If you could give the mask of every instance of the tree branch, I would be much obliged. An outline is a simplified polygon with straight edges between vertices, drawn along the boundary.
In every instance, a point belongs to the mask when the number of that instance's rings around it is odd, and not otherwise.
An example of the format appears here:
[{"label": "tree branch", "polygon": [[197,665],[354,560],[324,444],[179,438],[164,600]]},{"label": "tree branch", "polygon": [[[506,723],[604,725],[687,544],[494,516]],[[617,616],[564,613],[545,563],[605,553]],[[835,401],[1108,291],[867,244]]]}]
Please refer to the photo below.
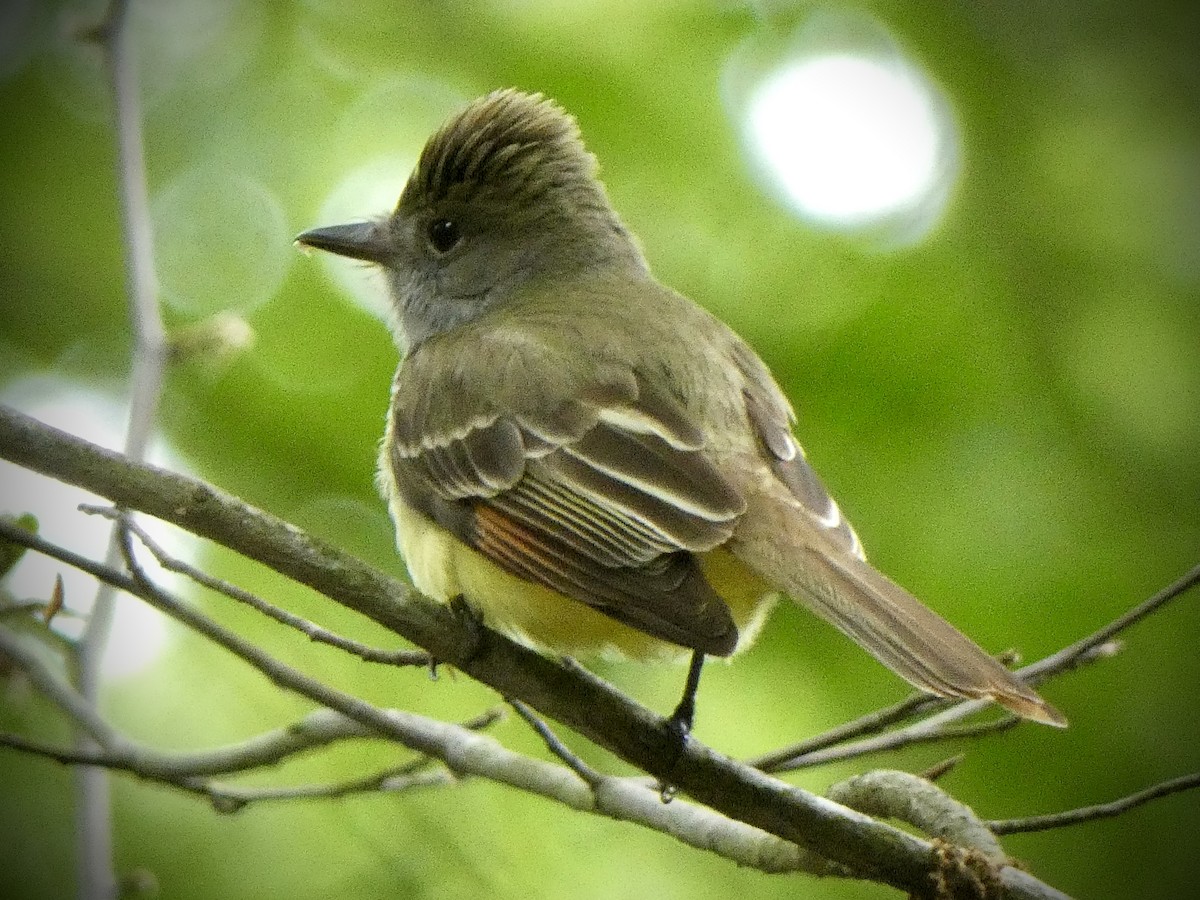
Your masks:
[{"label": "tree branch", "polygon": [[392,767],[360,778],[326,784],[260,787],[210,786],[215,805],[228,805],[232,811],[238,811],[248,805],[283,801],[336,799],[363,793],[398,793],[419,788],[452,786],[457,783],[456,777],[444,769],[409,772],[405,771],[407,767]]},{"label": "tree branch", "polygon": [[747,760],[747,764],[766,772],[782,771],[792,762],[815,752],[844,743],[857,737],[869,736],[881,732],[891,725],[913,718],[930,709],[938,699],[922,694],[915,694],[910,697],[837,726],[823,733],[769,753]]},{"label": "tree branch", "polygon": [[[150,210],[147,185],[137,71],[130,34],[128,0],[111,0],[102,20],[89,35],[100,47],[106,61],[115,115],[114,130],[117,154],[117,190],[120,208],[130,320],[133,336],[130,408],[124,443],[125,456],[133,460],[144,460],[153,432],[167,357],[165,329],[158,304]],[[113,867],[110,801],[105,772],[82,765],[77,771],[76,827],[78,895],[82,900],[111,900],[118,890]],[[95,706],[99,700],[101,666],[113,619],[115,598],[110,588],[101,584],[78,645],[78,681],[81,697]],[[116,549],[110,540],[108,563],[116,562]],[[86,735],[81,736],[81,748],[90,746]]]},{"label": "tree branch", "polygon": [[159,589],[101,563],[93,562],[0,519],[0,537],[58,559],[143,599],[237,654],[280,685],[331,707],[305,719],[305,728],[316,732],[313,743],[297,742],[292,735],[270,733],[237,746],[201,754],[165,754],[128,742],[107,751],[67,749],[13,735],[0,735],[0,745],[70,764],[94,765],[125,771],[206,797],[221,812],[234,812],[250,802],[358,792],[395,774],[393,770],[339,785],[321,785],[253,791],[205,782],[197,771],[242,769],[244,763],[267,763],[274,753],[282,757],[336,737],[369,736],[388,738],[445,763],[456,776],[477,776],[552,799],[576,809],[656,829],[692,846],[721,854],[737,863],[769,872],[801,871],[822,875],[854,873],[790,842],[714,812],[682,801],[667,806],[634,780],[603,777],[588,786],[569,769],[529,759],[472,734],[495,716],[488,712],[460,727],[395,710],[381,710],[313,681],[233,638]]},{"label": "tree branch", "polygon": [[[187,753],[162,751],[115,734],[104,748],[66,748],[16,735],[0,733],[0,745],[47,758],[64,764],[97,766],[128,773],[206,797],[219,812],[234,813],[250,803],[279,800],[329,798],[367,792],[393,792],[413,787],[452,783],[455,779],[443,769],[431,774],[422,771],[435,761],[427,756],[357,779],[336,783],[283,787],[249,788],[208,781],[211,776],[232,774],[272,766],[296,755],[351,739],[379,738],[380,734],[331,709],[319,709],[292,724],[228,746]],[[474,732],[487,727],[499,718],[499,710],[491,710],[461,725]]]},{"label": "tree branch", "polygon": [[1088,821],[1113,817],[1158,798],[1200,787],[1200,772],[1196,772],[1163,782],[1113,801],[1051,814],[1004,820],[989,821],[984,824],[997,835],[1045,830],[1073,825]]},{"label": "tree branch", "polygon": [[892,770],[875,770],[846,780],[831,787],[828,796],[855,809],[872,815],[898,819],[919,828],[925,833],[962,848],[983,854],[993,865],[1001,864],[1007,859],[994,835],[969,807],[953,798],[930,781],[907,772]]},{"label": "tree branch", "polygon": [[[724,815],[814,852],[856,874],[920,895],[926,894],[940,863],[938,851],[927,841],[741,765],[690,739],[681,751],[663,719],[637,705],[600,680],[577,673],[489,631],[483,639],[446,608],[419,599],[411,587],[202,482],[129,460],[0,406],[0,456],[177,525],[263,563],[405,637],[474,678],[568,726],[636,766]],[[475,771],[474,752],[490,739],[406,714],[381,712],[295,673],[292,689],[302,684],[306,695],[422,752],[445,759],[454,771]],[[638,785],[607,778],[595,792],[564,767],[539,764],[553,769],[555,796],[575,808],[595,809],[617,795],[649,821],[660,820],[664,809],[655,794]],[[1007,866],[999,873],[1005,897],[1039,897],[1028,884],[1038,882]],[[509,784],[534,762],[511,753],[515,772],[493,766],[489,776]],[[280,674],[279,664],[251,646],[238,652],[274,678]],[[181,604],[170,614],[182,618],[196,613]],[[509,753],[490,741],[487,753]]]},{"label": "tree branch", "polygon": [[114,507],[103,507],[86,504],[79,507],[83,512],[121,521],[123,526],[138,539],[165,570],[182,575],[215,592],[246,605],[273,620],[300,632],[312,641],[334,647],[368,662],[397,666],[426,666],[430,664],[430,656],[422,651],[385,649],[372,647],[343,637],[264,600],[256,595],[226,581],[208,574],[170,555],[136,522]]},{"label": "tree branch", "polygon": [[768,772],[788,772],[900,749],[910,746],[964,738],[980,737],[1009,730],[1022,723],[1016,715],[1006,714],[994,720],[959,726],[955,724],[975,711],[955,705],[945,711],[954,715],[925,719],[905,728],[872,736],[850,743],[829,745],[793,756],[789,747],[747,763]]},{"label": "tree branch", "polygon": [[588,765],[568,748],[546,723],[541,719],[523,702],[511,698],[507,701],[523,720],[542,738],[548,750],[560,759],[588,785],[594,787],[602,781],[604,776]]},{"label": "tree branch", "polygon": [[1113,641],[1119,634],[1141,621],[1190,589],[1200,583],[1200,565],[1197,565],[1175,581],[1110,623],[1067,647],[1020,670],[1018,674],[1031,683],[1037,684],[1051,675],[1070,670],[1085,661],[1098,655],[1110,655],[1120,646]]},{"label": "tree branch", "polygon": [[79,731],[89,736],[96,745],[107,749],[119,741],[114,731],[100,715],[93,704],[64,680],[56,676],[35,652],[14,631],[0,625],[0,654],[21,669],[37,689],[60,709]]},{"label": "tree branch", "polygon": [[[1011,717],[964,728],[951,728],[957,723],[992,705],[985,701],[958,701],[915,694],[902,701],[839,726],[821,735],[749,760],[748,764],[767,772],[784,772],[901,748],[908,745],[976,735],[1013,726],[1018,722]],[[1053,677],[1115,655],[1121,648],[1118,635],[1162,608],[1200,582],[1200,566],[1196,566],[1172,583],[1116,619],[1065,648],[1016,671],[1028,684],[1037,685]],[[883,733],[890,725],[923,716],[921,720],[895,732]],[[855,738],[863,738],[852,744],[844,743]]]}]

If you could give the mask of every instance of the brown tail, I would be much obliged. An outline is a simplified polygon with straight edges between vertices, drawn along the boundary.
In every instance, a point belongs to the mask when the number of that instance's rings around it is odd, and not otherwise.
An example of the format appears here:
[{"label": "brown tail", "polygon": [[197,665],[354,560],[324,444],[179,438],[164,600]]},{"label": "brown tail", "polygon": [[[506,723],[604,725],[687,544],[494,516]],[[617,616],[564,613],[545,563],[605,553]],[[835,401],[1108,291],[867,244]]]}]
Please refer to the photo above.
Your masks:
[{"label": "brown tail", "polygon": [[[864,561],[830,547],[830,552],[792,546],[786,556],[797,563],[779,574],[788,593],[840,629],[889,668],[915,686],[941,696],[993,700],[1022,717],[1053,726],[1066,727],[1066,718],[960,631]],[[803,558],[796,561],[797,551]]]}]

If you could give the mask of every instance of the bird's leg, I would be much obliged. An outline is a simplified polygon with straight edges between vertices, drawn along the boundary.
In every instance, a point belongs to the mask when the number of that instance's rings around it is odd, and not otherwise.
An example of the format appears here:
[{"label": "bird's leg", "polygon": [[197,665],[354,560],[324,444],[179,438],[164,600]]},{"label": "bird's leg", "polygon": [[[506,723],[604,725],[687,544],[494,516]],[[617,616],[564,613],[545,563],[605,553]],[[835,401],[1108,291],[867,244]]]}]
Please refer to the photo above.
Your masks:
[{"label": "bird's leg", "polygon": [[705,655],[702,651],[695,650],[692,656],[682,698],[667,721],[667,727],[682,743],[693,727],[695,712],[695,701],[700,677]]},{"label": "bird's leg", "polygon": [[[691,659],[683,695],[672,714],[666,721],[667,730],[673,739],[673,746],[665,766],[665,772],[672,773],[681,757],[694,722],[696,693],[705,656],[703,652],[695,649]],[[659,789],[662,801],[667,804],[675,797],[676,789],[668,776],[659,780]]]}]

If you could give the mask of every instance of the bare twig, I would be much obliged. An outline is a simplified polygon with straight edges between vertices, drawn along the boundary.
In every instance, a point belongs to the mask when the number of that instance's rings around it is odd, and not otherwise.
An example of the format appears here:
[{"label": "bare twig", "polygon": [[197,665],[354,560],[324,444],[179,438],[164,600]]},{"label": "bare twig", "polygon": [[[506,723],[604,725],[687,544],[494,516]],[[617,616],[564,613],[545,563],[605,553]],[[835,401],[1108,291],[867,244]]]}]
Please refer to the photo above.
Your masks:
[{"label": "bare twig", "polygon": [[1200,771],[1157,784],[1114,801],[1055,813],[1014,819],[988,821],[984,823],[992,832],[999,835],[1023,832],[1030,832],[1070,826],[1088,821],[1113,817],[1158,798],[1200,787]]},{"label": "bare twig", "polygon": [[[847,744],[809,753],[780,766],[779,771],[791,771],[853,759],[872,754],[895,751],[910,746],[966,738],[976,738],[1007,731],[1020,724],[1020,719],[1014,715],[1006,714],[998,718],[987,721],[955,726],[950,719],[927,720],[909,727]],[[927,721],[934,724],[925,727]]]},{"label": "bare twig", "polygon": [[1004,864],[1006,857],[994,835],[969,807],[954,798],[928,780],[907,772],[892,770],[875,770],[846,780],[832,786],[828,792],[829,797],[852,808],[873,815],[899,819],[952,844],[980,852],[994,865]]},{"label": "bare twig", "polygon": [[1141,621],[1190,589],[1200,583],[1200,565],[1197,565],[1174,582],[1098,630],[1069,646],[1017,671],[1022,678],[1035,685],[1048,677],[1071,668],[1094,654],[1109,655],[1116,649],[1113,642],[1117,635]]},{"label": "bare twig", "polygon": [[[211,784],[207,787],[216,804],[238,809],[253,803],[301,800],[342,798],[356,794],[379,793],[397,793],[423,787],[446,786],[457,784],[461,779],[444,768],[425,771],[438,761],[429,756],[422,756],[403,764],[387,768],[360,778],[322,784],[250,788]],[[463,723],[461,727],[476,731],[482,730],[502,717],[501,709],[491,709]],[[322,709],[321,714],[330,712]]]},{"label": "bare twig", "polygon": [[0,517],[0,539],[13,542],[93,576],[98,580],[116,589],[138,595],[138,585],[124,572],[112,565],[98,562],[52,542],[37,534],[26,531]]},{"label": "bare twig", "polygon": [[943,701],[925,694],[915,694],[903,700],[845,723],[813,737],[766,754],[747,760],[747,764],[766,772],[779,771],[793,760],[855,738],[879,733],[891,725],[904,721],[930,709]]},{"label": "bare twig", "polygon": [[22,670],[31,683],[63,712],[79,731],[89,736],[99,747],[112,747],[117,741],[116,734],[91,703],[64,680],[55,675],[38,654],[31,649],[29,642],[21,640],[17,633],[0,625],[0,653]]},{"label": "bare twig", "polygon": [[524,703],[512,698],[506,698],[507,701],[524,721],[541,737],[550,751],[562,761],[590,786],[595,786],[604,776],[589,766],[566,746],[546,723]]},{"label": "bare twig", "polygon": [[227,581],[208,574],[168,554],[133,518],[114,507],[84,504],[79,507],[84,513],[95,514],[122,522],[124,527],[134,534],[165,570],[184,575],[199,584],[245,605],[280,623],[299,631],[314,642],[326,644],[358,657],[365,661],[397,666],[428,666],[430,661],[429,653],[419,650],[401,650],[376,648],[341,636],[275,605]]},{"label": "bare twig", "polygon": [[[179,758],[133,744],[121,749],[65,747],[12,734],[0,733],[0,746],[53,760],[68,765],[85,765],[124,772],[203,797],[219,812],[234,813],[251,803],[267,801],[340,797],[355,793],[400,791],[408,788],[457,781],[444,768],[434,772],[421,771],[429,761],[427,757],[416,760],[423,765],[397,766],[362,778],[327,784],[251,788],[215,782],[200,774],[184,774],[188,766],[183,755]],[[190,756],[212,756],[213,765],[196,765],[197,770],[226,768],[224,762],[217,762],[225,751],[218,751]],[[269,758],[254,762],[253,767],[277,761]]]},{"label": "bare twig", "polygon": [[398,793],[418,788],[449,786],[457,783],[458,779],[444,768],[431,771],[404,773],[401,766],[354,779],[338,782],[291,786],[243,787],[213,784],[208,785],[207,792],[219,811],[236,812],[248,805],[270,802],[333,799],[367,793]]},{"label": "bare twig", "polygon": [[[167,353],[165,331],[158,304],[136,64],[129,30],[129,0],[111,0],[102,22],[92,31],[105,56],[114,105],[118,190],[131,324],[134,338],[129,416],[124,445],[125,456],[135,461],[146,457],[159,402]],[[83,766],[78,769],[77,840],[78,893],[81,900],[107,900],[115,895],[110,807],[107,782],[104,770]],[[102,660],[112,623],[115,595],[108,586],[101,584],[79,645],[78,672],[80,694],[91,704],[98,704]],[[115,563],[118,552],[110,539],[108,563]],[[81,746],[87,747],[88,738],[84,735]]]},{"label": "bare twig", "polygon": [[[110,770],[122,771],[206,797],[221,812],[234,812],[248,804],[261,801],[343,796],[353,793],[394,792],[413,787],[456,781],[443,769],[433,774],[422,771],[438,761],[426,755],[362,778],[328,784],[247,788],[209,781],[210,776],[231,774],[272,766],[296,755],[351,739],[380,738],[379,734],[333,710],[319,709],[292,724],[228,746],[187,753],[161,751],[112,732],[105,748],[68,748],[15,735],[0,733],[0,745],[64,763],[100,766]],[[463,723],[461,727],[474,731],[482,730],[502,717],[500,709],[491,709]]]},{"label": "bare twig", "polygon": [[[1010,717],[977,726],[954,728],[950,726],[991,707],[988,701],[954,701],[921,695],[916,695],[807,740],[749,760],[748,764],[767,772],[783,772],[895,749],[908,745],[982,734],[1011,727],[1018,722]],[[1161,608],[1200,582],[1200,565],[1115,620],[1064,649],[1016,671],[1029,684],[1039,684],[1053,677],[1110,657],[1121,650],[1117,635]],[[881,734],[887,727],[915,716],[929,717],[897,731]],[[843,742],[864,735],[875,735],[848,745]]]},{"label": "bare twig", "polygon": [[[662,718],[640,707],[597,679],[589,679],[490,631],[482,641],[450,611],[434,603],[402,602],[415,596],[412,588],[305,534],[301,530],[195,479],[135,463],[0,405],[0,457],[99,494],[119,505],[143,511],[234,549],[372,619],[452,663],[464,673],[566,725],[654,777],[667,780],[712,810],[679,801],[664,807],[655,794],[625,779],[605,779],[593,790],[565,766],[540,762],[507,751],[488,737],[397,711],[384,712],[283,668],[254,648],[237,647],[238,655],[280,683],[415,750],[441,758],[455,774],[473,774],[549,797],[574,808],[642,824],[765,871],[806,871],[863,877],[915,893],[927,891],[931,874],[940,870],[939,851],[929,842],[781,782],[688,740],[681,749]],[[1000,872],[1001,896],[1009,898],[1053,897],[1049,887],[1007,866]],[[194,611],[135,582],[133,589],[188,625]],[[29,534],[13,538],[31,547]],[[226,637],[218,633],[213,639],[227,647]]]},{"label": "bare twig", "polygon": [[[359,723],[327,710],[317,710],[291,725],[269,731],[232,745],[194,752],[172,752],[162,751],[114,733],[104,749],[63,748],[48,744],[39,745],[38,753],[62,762],[94,764],[170,783],[191,778],[202,778],[251,770],[279,763],[293,756],[349,739],[374,738],[377,734]],[[10,746],[18,746],[8,735],[4,741]]]}]

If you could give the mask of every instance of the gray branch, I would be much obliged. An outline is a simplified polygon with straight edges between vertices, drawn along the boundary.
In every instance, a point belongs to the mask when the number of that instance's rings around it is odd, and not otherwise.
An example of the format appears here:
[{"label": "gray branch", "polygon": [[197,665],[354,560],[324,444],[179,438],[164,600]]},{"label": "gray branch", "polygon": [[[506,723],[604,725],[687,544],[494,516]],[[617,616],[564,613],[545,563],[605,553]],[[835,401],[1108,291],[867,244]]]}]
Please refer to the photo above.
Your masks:
[{"label": "gray branch", "polygon": [[1065,827],[1100,819],[1114,817],[1156,799],[1183,792],[1200,788],[1200,772],[1195,772],[1167,780],[1113,801],[1059,812],[1022,818],[990,821],[985,823],[992,832],[999,835],[1023,832],[1030,832]]},{"label": "gray branch", "polygon": [[[419,599],[411,587],[310,536],[299,529],[195,479],[132,461],[0,406],[0,457],[105,497],[120,506],[144,512],[234,550],[320,592],[406,638],[478,680],[574,730],[709,808],[685,807],[713,828],[706,841],[724,846],[739,832],[760,846],[766,831],[777,847],[794,846],[836,864],[834,869],[894,886],[918,896],[928,896],[942,877],[946,859],[935,844],[740,764],[692,740],[681,751],[663,720],[578,668],[567,668],[488,631],[483,636],[446,608]],[[307,684],[305,694],[422,753],[443,759],[454,773],[480,774],[520,788],[532,774],[554,780],[545,790],[566,805],[674,831],[676,814],[641,784],[611,778],[589,786],[567,767],[534,761],[505,750],[491,738],[396,711],[385,714],[356,699],[349,707],[325,685]],[[1007,865],[996,874],[1002,897],[1054,897],[1043,884]],[[238,655],[255,659],[256,648],[241,647]],[[727,817],[738,821],[732,830],[720,824]],[[278,662],[259,659],[266,672]]]},{"label": "gray branch", "polygon": [[114,507],[100,507],[84,503],[80,508],[84,512],[122,521],[123,527],[128,529],[151,554],[164,570],[182,575],[211,590],[245,605],[275,621],[299,632],[315,643],[322,643],[358,657],[364,661],[395,666],[429,666],[431,661],[429,655],[421,651],[385,649],[370,646],[346,638],[277,606],[227,581],[208,574],[168,554],[141,526]]},{"label": "gray branch", "polygon": [[[116,180],[124,254],[130,323],[133,336],[130,408],[124,443],[125,455],[134,461],[144,459],[150,443],[159,404],[167,356],[165,329],[159,308],[136,63],[129,26],[129,0],[110,0],[103,18],[90,35],[104,53],[115,117]],[[76,833],[79,900],[110,900],[118,893],[113,863],[109,789],[104,770],[81,765],[77,770]],[[80,695],[92,704],[98,699],[101,679],[100,669],[114,614],[114,594],[106,584],[99,587],[78,648],[78,679]],[[92,745],[89,735],[81,734],[78,742],[83,750]],[[110,540],[108,562],[115,563],[118,551]]]}]

